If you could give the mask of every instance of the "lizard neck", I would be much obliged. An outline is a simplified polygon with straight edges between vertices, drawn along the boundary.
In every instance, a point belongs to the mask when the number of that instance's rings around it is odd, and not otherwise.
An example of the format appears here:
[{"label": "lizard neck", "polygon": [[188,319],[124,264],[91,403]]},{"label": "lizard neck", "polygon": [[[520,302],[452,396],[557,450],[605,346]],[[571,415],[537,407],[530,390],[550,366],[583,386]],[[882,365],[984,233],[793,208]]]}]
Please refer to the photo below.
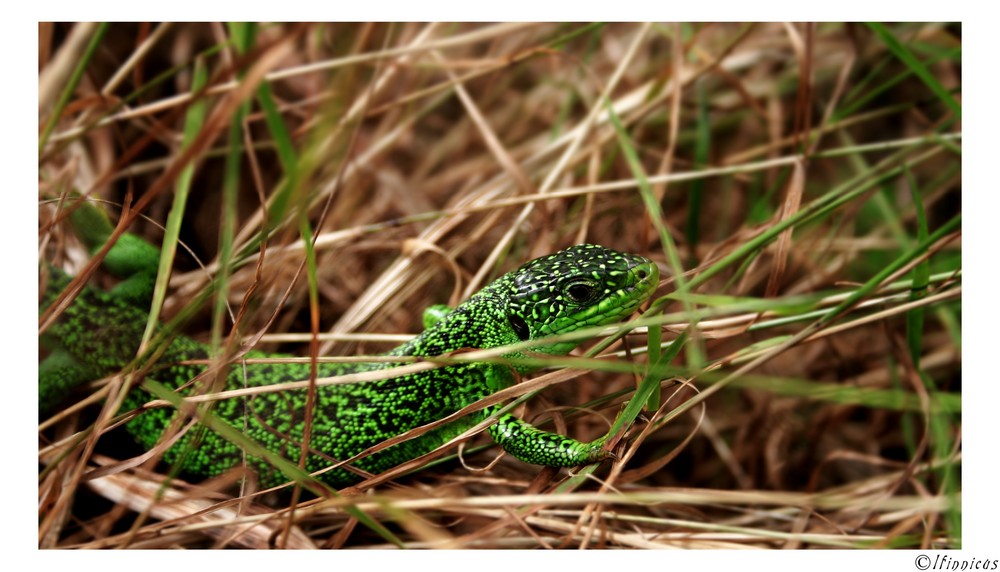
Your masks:
[{"label": "lizard neck", "polygon": [[507,320],[507,301],[497,288],[488,287],[482,290],[461,305],[437,323],[412,340],[392,351],[393,355],[434,356],[465,349],[487,349],[520,341]]}]

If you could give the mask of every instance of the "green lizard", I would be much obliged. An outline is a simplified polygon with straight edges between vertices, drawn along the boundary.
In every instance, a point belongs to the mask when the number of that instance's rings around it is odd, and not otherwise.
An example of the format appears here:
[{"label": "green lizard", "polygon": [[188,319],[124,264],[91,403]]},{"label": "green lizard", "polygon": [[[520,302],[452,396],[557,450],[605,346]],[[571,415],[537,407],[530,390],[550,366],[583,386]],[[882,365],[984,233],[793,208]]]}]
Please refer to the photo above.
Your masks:
[{"label": "green lizard", "polygon": [[[615,322],[626,318],[651,296],[658,283],[658,269],[651,260],[593,245],[579,245],[532,261],[492,282],[453,310],[430,316],[424,333],[387,353],[392,356],[435,356],[470,348],[491,348]],[[376,381],[316,387],[306,471],[316,472],[408,430],[438,420],[513,383],[531,368],[467,362]],[[128,232],[109,250],[103,265],[124,281],[109,292],[86,286],[43,335],[42,342],[51,352],[39,369],[40,411],[62,400],[74,385],[117,373],[134,360],[145,324],[160,250]],[[305,426],[306,390],[286,390],[218,400],[211,412],[268,449],[298,463]],[[609,458],[602,439],[587,443],[539,430],[510,414],[503,414],[488,430],[494,440],[515,457],[532,464],[572,467]],[[197,476],[215,476],[243,462],[242,449],[210,430],[185,432],[164,454],[166,462],[180,461],[184,471]],[[355,461],[352,466],[376,474],[431,451],[497,410],[499,404]],[[185,362],[209,359],[209,347],[190,338],[176,335],[147,376],[189,395],[196,391],[189,386],[206,367]],[[310,379],[310,363],[257,364],[230,367],[225,390]],[[155,446],[178,412],[172,408],[148,408],[126,424],[129,432],[146,449]],[[388,368],[399,364],[379,362],[362,364],[318,363],[318,378]],[[247,464],[256,471],[263,486],[273,486],[290,480],[266,461],[247,455]],[[71,278],[50,268],[39,311],[52,304]],[[320,473],[319,478],[336,487],[358,482],[360,476],[342,467]],[[76,230],[95,252],[110,233],[110,226],[82,231],[77,223]],[[554,355],[567,354],[577,342],[559,342],[532,348],[531,352]],[[138,387],[129,392],[123,410],[139,408],[153,397]],[[252,350],[246,358],[277,357]]]}]

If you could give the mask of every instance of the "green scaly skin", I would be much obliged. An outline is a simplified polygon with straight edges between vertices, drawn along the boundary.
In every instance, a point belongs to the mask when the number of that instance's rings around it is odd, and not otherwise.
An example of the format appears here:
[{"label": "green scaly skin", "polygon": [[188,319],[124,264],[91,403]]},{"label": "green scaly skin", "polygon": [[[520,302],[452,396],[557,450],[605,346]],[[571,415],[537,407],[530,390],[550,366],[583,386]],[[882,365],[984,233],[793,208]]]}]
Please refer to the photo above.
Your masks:
[{"label": "green scaly skin", "polygon": [[[657,266],[644,258],[592,245],[580,245],[532,261],[493,282],[453,310],[428,313],[426,331],[387,354],[397,356],[434,356],[471,348],[491,348],[624,320],[650,297],[658,282]],[[477,363],[453,365],[378,381],[317,387],[306,470],[314,473],[353,456],[389,438],[444,417],[515,382],[517,376],[508,365]],[[134,360],[147,317],[151,286],[160,251],[128,233],[110,250],[105,266],[126,280],[110,293],[86,287],[42,338],[51,353],[39,370],[39,408],[44,410],[63,400],[74,385],[117,373]],[[216,401],[211,413],[295,464],[299,461],[305,425],[306,390],[288,390]],[[602,439],[586,443],[535,428],[512,415],[504,413],[488,432],[507,452],[527,463],[568,468],[609,458]],[[187,431],[163,456],[169,464],[181,460],[183,470],[192,475],[215,476],[243,463],[242,449],[211,431]],[[423,435],[353,462],[353,466],[376,474],[431,451],[499,409],[498,405],[435,429]],[[204,371],[204,366],[184,365],[184,361],[209,359],[209,347],[186,337],[176,336],[147,376],[187,395],[198,392],[188,383]],[[262,386],[310,379],[310,364],[248,364],[231,366],[224,389]],[[153,447],[178,413],[172,408],[147,409],[126,425],[129,432],[147,449]],[[318,363],[319,378],[389,368],[393,363],[345,364]],[[275,486],[290,479],[263,460],[247,455],[247,464],[256,471],[263,486]],[[319,474],[320,479],[339,488],[359,481],[359,475],[339,467]],[[70,280],[63,273],[52,271],[40,307],[49,306]],[[122,411],[140,407],[153,397],[138,387],[130,392]],[[564,342],[533,348],[532,353],[564,355],[578,344]],[[252,351],[247,358],[280,357]],[[83,236],[95,249],[99,238]],[[532,370],[517,366],[518,374]],[[507,357],[524,357],[513,351]]]}]

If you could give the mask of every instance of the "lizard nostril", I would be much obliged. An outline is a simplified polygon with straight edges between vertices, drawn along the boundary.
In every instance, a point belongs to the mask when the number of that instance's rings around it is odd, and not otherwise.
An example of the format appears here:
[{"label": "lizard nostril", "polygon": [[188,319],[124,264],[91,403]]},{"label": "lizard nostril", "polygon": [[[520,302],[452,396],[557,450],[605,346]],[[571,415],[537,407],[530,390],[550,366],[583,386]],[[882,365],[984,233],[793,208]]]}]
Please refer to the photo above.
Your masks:
[{"label": "lizard nostril", "polygon": [[641,269],[637,271],[637,277],[638,277],[640,281],[645,280],[647,277],[647,272],[643,269]]}]

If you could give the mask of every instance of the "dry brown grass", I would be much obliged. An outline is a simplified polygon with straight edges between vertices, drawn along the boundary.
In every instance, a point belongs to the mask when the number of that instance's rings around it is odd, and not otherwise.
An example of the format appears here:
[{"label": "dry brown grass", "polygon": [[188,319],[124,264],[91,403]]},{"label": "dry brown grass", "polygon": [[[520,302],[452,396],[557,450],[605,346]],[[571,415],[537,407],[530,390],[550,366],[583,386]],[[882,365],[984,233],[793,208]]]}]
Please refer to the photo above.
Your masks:
[{"label": "dry brown grass", "polygon": [[[69,409],[40,425],[39,538],[40,547],[376,547],[393,545],[343,510],[357,505],[408,547],[946,548],[960,546],[961,388],[961,239],[957,230],[917,250],[933,275],[927,296],[912,300],[908,282],[867,292],[862,286],[916,245],[923,223],[932,233],[961,212],[961,118],[950,104],[961,97],[961,27],[941,24],[895,24],[887,29],[930,73],[930,83],[872,27],[840,24],[288,24],[259,26],[251,50],[241,54],[224,24],[110,25],[41,24],[39,218],[42,259],[80,271],[83,253],[56,218],[58,197],[74,189],[109,205],[114,218],[130,200],[131,229],[159,245],[182,170],[195,169],[163,315],[173,317],[221,270],[230,273],[228,303],[234,312],[253,291],[240,325],[263,348],[309,355],[308,342],[284,334],[323,333],[320,355],[377,354],[395,343],[355,334],[417,332],[424,306],[457,302],[518,263],[576,243],[589,241],[655,258],[666,273],[658,296],[674,293],[677,264],[698,297],[663,299],[643,324],[660,328],[667,342],[686,330],[692,337],[663,378],[662,408],[639,419],[620,446],[621,462],[573,477],[504,458],[487,470],[498,450],[488,446],[356,495],[311,500],[286,493],[240,496],[235,475],[208,484],[170,481],[129,459],[140,454],[115,430],[88,441],[105,385],[93,385],[91,404]],[[546,373],[544,392],[529,401],[524,415],[581,439],[600,435],[632,394],[645,360],[645,341],[633,335],[616,360],[597,371]],[[185,328],[193,336],[229,335],[231,324],[207,305]],[[314,232],[318,305],[310,304],[301,221]],[[293,143],[286,149],[264,114],[258,86],[266,85]],[[206,102],[207,117],[183,146],[185,117],[194,101]],[[280,219],[262,209],[291,177],[289,209]],[[864,295],[836,319],[815,320],[856,291]],[[65,88],[94,37],[97,46],[74,90]],[[218,257],[229,216],[236,257]],[[194,61],[203,61],[209,85],[192,91]],[[921,268],[910,263],[885,281],[910,281]],[[226,155],[240,141],[238,171],[226,171]],[[272,230],[264,249],[254,243],[265,224]],[[90,472],[108,466],[116,468],[98,479]],[[583,404],[587,413],[563,415]]]}]

